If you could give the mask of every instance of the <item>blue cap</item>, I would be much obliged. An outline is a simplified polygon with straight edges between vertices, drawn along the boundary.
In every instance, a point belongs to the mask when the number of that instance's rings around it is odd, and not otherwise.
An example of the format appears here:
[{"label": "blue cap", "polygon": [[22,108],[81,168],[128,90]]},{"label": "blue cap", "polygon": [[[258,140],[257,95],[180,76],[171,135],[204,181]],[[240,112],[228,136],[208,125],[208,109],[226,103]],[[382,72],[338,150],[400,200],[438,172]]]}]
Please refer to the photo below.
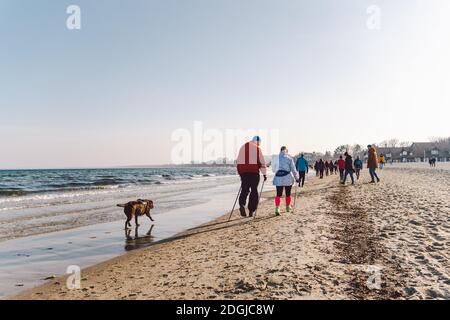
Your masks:
[{"label": "blue cap", "polygon": [[252,140],[254,142],[261,142],[261,138],[258,136],[254,136]]}]

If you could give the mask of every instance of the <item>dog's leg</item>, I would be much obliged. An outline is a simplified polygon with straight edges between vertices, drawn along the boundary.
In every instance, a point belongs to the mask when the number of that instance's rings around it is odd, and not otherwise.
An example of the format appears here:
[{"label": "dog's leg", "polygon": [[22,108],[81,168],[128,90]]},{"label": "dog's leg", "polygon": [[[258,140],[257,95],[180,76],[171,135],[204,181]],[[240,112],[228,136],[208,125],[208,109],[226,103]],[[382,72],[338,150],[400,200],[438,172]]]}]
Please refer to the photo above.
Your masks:
[{"label": "dog's leg", "polygon": [[154,225],[152,225],[150,229],[147,233],[147,236],[151,236],[152,231],[154,227]]},{"label": "dog's leg", "polygon": [[137,228],[139,226],[138,221],[138,214],[136,214],[135,217],[135,222]]},{"label": "dog's leg", "polygon": [[131,223],[130,222],[132,218],[132,216],[128,214],[126,214],[127,219],[125,223],[125,230],[129,229],[127,228],[130,227],[131,227]]},{"label": "dog's leg", "polygon": [[148,212],[147,214],[146,214],[148,218],[152,221],[154,221],[154,220],[150,215]]}]

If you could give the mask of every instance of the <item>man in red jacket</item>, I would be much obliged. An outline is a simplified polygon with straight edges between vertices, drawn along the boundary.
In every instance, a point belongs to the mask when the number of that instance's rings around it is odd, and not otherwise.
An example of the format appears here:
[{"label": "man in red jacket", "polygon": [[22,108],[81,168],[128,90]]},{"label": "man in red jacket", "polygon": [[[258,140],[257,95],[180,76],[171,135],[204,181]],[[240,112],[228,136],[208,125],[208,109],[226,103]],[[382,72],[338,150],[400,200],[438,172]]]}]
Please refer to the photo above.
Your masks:
[{"label": "man in red jacket", "polygon": [[258,187],[260,180],[260,172],[262,173],[265,181],[267,180],[267,173],[265,160],[260,147],[261,140],[259,136],[255,136],[252,141],[245,143],[241,148],[237,160],[237,170],[240,177],[242,190],[239,198],[240,212],[241,216],[246,217],[246,212],[245,208],[248,195],[250,194],[248,205],[249,212],[249,216],[252,217],[257,208],[259,200]]},{"label": "man in red jacket", "polygon": [[337,162],[338,167],[340,175],[340,181],[343,181],[344,177],[345,165],[345,161],[342,156],[342,154]]}]

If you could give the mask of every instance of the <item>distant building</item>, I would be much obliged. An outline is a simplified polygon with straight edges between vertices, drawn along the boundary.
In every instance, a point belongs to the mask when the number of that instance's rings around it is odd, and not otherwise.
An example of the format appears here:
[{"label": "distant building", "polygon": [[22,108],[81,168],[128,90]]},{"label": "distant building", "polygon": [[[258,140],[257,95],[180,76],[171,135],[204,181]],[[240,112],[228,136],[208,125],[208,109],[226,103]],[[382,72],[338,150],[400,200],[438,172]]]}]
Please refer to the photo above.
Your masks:
[{"label": "distant building", "polygon": [[378,155],[384,154],[387,162],[426,162],[433,158],[441,162],[450,161],[450,144],[445,144],[430,142],[416,142],[407,147],[377,147],[377,151]]}]

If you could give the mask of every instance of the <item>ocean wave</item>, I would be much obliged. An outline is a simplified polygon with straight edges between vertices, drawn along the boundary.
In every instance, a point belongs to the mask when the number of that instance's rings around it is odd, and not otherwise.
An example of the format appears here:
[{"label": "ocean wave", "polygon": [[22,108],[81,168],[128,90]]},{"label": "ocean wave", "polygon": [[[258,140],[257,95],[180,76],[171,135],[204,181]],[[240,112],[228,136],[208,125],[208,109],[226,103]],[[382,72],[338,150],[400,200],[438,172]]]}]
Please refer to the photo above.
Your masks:
[{"label": "ocean wave", "polygon": [[29,191],[13,189],[5,189],[1,190],[0,188],[0,197],[16,196],[20,196],[29,194],[30,193]]},{"label": "ocean wave", "polygon": [[99,190],[115,188],[120,188],[120,185],[113,185],[109,186],[105,185],[100,185],[102,186],[97,186],[73,188],[52,188],[37,190],[10,190],[6,189],[0,190],[0,198],[3,197],[20,196],[40,194],[50,193],[63,192],[84,191],[95,190]]},{"label": "ocean wave", "polygon": [[85,197],[88,195],[92,195],[111,192],[115,192],[121,187],[117,186],[112,186],[110,187],[96,188],[69,190],[47,191],[40,191],[30,192],[16,196],[0,196],[0,204],[3,205],[10,203],[17,203],[25,201],[35,202],[36,201],[50,201],[49,205],[58,204],[53,202],[59,199],[68,199],[80,197]]},{"label": "ocean wave", "polygon": [[32,170],[0,171],[0,199],[21,197],[30,195],[50,193],[71,193],[82,191],[99,190],[113,188],[123,188],[165,184],[175,184],[187,182],[194,180],[207,179],[216,179],[230,174],[233,170],[227,169],[193,168],[154,168],[144,169],[95,169],[51,170]]}]

